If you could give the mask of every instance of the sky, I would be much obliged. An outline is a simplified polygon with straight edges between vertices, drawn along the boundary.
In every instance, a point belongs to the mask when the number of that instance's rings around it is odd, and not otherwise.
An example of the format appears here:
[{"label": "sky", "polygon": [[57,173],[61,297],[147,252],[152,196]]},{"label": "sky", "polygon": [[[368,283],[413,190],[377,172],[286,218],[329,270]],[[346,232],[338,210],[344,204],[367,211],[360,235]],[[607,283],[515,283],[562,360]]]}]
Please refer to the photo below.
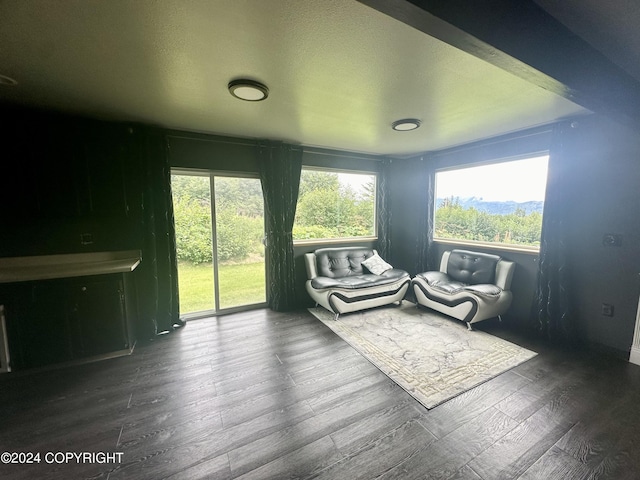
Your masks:
[{"label": "sky", "polygon": [[510,201],[523,202],[535,200],[543,201],[545,196],[548,156],[543,156],[535,158],[454,170],[437,172],[436,179],[436,198],[455,197],[463,198],[474,197],[481,198],[485,201]]},{"label": "sky", "polygon": [[338,177],[340,184],[346,186],[350,186],[356,192],[362,192],[363,186],[371,181],[371,174],[353,174],[349,173],[339,172]]}]

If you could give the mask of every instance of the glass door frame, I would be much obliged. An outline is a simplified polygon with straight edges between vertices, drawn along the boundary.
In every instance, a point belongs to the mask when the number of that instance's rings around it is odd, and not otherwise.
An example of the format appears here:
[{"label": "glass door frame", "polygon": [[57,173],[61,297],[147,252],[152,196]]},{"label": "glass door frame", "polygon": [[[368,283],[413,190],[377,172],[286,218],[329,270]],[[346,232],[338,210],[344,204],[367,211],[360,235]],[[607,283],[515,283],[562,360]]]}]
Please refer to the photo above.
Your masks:
[{"label": "glass door frame", "polygon": [[[211,200],[211,216],[212,252],[213,283],[214,293],[214,309],[185,313],[181,313],[180,318],[186,320],[190,320],[214,316],[218,316],[262,308],[268,307],[267,271],[269,264],[267,249],[265,247],[265,301],[263,302],[249,304],[225,308],[220,308],[219,271],[217,241],[216,209],[215,192],[215,177],[227,177],[236,178],[259,179],[259,175],[247,172],[238,172],[172,167],[169,174],[173,175],[208,176],[209,180]],[[263,233],[265,228],[264,219],[263,215]]]}]

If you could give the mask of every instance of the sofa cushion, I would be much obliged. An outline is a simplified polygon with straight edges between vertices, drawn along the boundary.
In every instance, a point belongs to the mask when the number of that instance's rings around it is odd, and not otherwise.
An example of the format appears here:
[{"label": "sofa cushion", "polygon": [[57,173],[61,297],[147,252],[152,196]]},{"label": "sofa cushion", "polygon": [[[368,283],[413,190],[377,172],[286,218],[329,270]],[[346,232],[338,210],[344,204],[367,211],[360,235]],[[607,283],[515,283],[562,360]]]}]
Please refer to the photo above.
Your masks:
[{"label": "sofa cushion", "polygon": [[452,250],[449,256],[447,267],[447,275],[453,280],[472,285],[479,284],[490,284],[494,283],[496,264],[502,258],[496,255],[474,252],[463,250]]},{"label": "sofa cushion", "polygon": [[437,290],[450,295],[465,291],[478,295],[488,297],[498,297],[503,290],[498,286],[491,284],[483,284],[471,285],[451,279],[447,274],[437,271],[431,271],[418,274],[417,276],[425,280],[429,286]]},{"label": "sofa cushion", "polygon": [[465,287],[464,290],[481,296],[490,297],[496,297],[500,295],[503,290],[499,287],[495,285],[489,284],[480,284],[476,285],[470,285]]},{"label": "sofa cushion", "polygon": [[467,285],[467,284],[457,281],[452,280],[447,274],[437,271],[429,271],[417,275],[425,280],[430,287],[448,294],[454,294],[464,289]]},{"label": "sofa cushion", "polygon": [[375,286],[391,284],[403,278],[409,278],[408,272],[398,269],[391,269],[380,275],[371,274],[351,275],[343,277],[335,278],[320,276],[316,277],[311,280],[311,286],[315,289],[339,288],[352,290],[355,289],[366,288]]},{"label": "sofa cushion", "polygon": [[317,270],[319,276],[331,278],[339,278],[357,275],[362,275],[364,272],[361,262],[374,255],[374,250],[357,247],[345,247],[343,248],[329,248],[319,249],[315,251]]}]

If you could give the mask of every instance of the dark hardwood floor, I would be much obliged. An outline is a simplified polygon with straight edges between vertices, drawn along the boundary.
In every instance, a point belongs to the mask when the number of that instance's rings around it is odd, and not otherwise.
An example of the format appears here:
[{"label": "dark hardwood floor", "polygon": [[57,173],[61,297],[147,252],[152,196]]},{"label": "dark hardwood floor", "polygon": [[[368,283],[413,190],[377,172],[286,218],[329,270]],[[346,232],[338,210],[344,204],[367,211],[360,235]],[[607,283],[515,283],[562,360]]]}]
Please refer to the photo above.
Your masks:
[{"label": "dark hardwood floor", "polygon": [[[306,311],[284,314],[260,310],[190,322],[185,328],[137,348],[131,356],[51,370],[0,376],[0,451],[40,453],[40,464],[0,464],[1,479],[259,479],[308,478],[331,479],[546,479],[640,479],[640,367],[600,354],[538,344],[489,321],[481,328],[537,351],[539,356],[431,410],[427,410]],[[64,452],[99,452],[121,455],[121,462],[95,463],[101,458],[67,459]]]}]

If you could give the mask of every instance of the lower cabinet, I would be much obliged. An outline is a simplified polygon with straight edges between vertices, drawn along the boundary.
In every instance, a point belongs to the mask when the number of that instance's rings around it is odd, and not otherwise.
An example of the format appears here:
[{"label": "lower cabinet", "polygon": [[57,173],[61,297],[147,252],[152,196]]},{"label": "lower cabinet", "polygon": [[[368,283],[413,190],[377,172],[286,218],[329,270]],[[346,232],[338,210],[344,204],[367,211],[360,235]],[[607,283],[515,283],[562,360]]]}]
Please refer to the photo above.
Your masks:
[{"label": "lower cabinet", "polygon": [[99,278],[91,281],[74,283],[70,289],[70,324],[73,341],[72,349],[74,357],[81,357],[95,355],[125,349],[129,347],[127,335],[124,295],[124,289],[122,280],[116,280]]},{"label": "lower cabinet", "polygon": [[64,296],[64,288],[58,283],[46,281],[21,285],[17,285],[17,293],[13,302],[7,305],[6,317],[10,354],[11,365],[14,370],[51,364],[73,359],[73,348],[67,308]]},{"label": "lower cabinet", "polygon": [[3,290],[4,296],[9,292],[10,298],[6,298],[5,313],[12,369],[17,370],[48,365],[85,357],[126,349],[130,346],[125,305],[124,279],[122,273],[87,277],[27,282],[12,285]]}]

